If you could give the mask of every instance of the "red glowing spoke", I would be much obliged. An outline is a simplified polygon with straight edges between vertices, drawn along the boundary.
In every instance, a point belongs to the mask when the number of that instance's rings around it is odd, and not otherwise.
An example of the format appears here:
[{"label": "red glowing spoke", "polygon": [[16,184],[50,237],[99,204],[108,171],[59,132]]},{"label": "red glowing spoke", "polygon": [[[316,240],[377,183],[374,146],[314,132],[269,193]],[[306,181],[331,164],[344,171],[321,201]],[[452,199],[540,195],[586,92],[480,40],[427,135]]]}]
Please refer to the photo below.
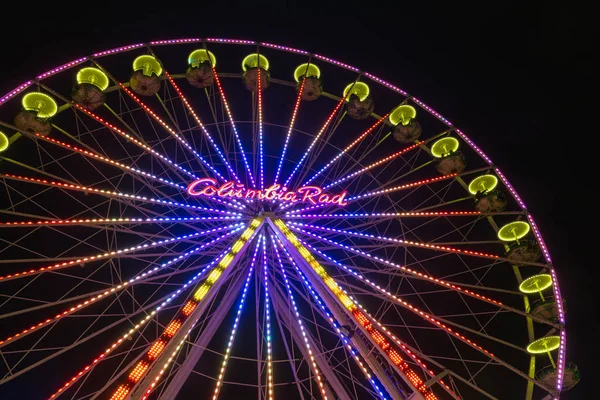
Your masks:
[{"label": "red glowing spoke", "polygon": [[304,183],[306,186],[327,169],[340,158],[360,142],[378,126],[386,120],[389,114],[389,113],[382,117],[374,124],[347,146],[323,167]]},{"label": "red glowing spoke", "polygon": [[119,85],[123,91],[124,91],[139,105],[156,121],[172,136],[180,143],[189,151],[193,154],[196,159],[200,161],[200,163],[211,171],[222,180],[225,181],[227,180],[208,162],[195,150],[194,150],[190,144],[162,119],[129,89],[121,83],[119,81]]},{"label": "red glowing spoke", "polygon": [[[342,234],[345,235],[394,243],[401,245],[424,248],[433,250],[460,254],[496,260],[503,259],[498,255],[491,254],[480,252],[461,249],[451,247],[419,242],[410,241],[382,236],[344,230],[308,224],[293,222],[289,222],[290,225],[301,227],[305,227],[317,230]],[[316,235],[314,236],[324,240],[329,240]],[[301,230],[301,231],[311,235],[311,233]]]},{"label": "red glowing spoke", "polygon": [[240,149],[241,154],[245,165],[247,174],[250,179],[252,186],[256,188],[256,185],[248,162],[246,156],[245,152],[235,125],[235,123],[228,103],[218,75],[216,70],[213,65],[212,68],[213,74],[222,100],[225,107],[226,112],[230,121],[236,140],[237,144]]},{"label": "red glowing spoke", "polygon": [[229,215],[237,216],[241,216],[241,214],[233,212],[208,208],[204,207],[151,198],[143,196],[122,193],[109,190],[95,188],[54,181],[50,181],[43,179],[32,178],[9,174],[2,174],[0,176],[5,179],[24,182],[46,186],[60,188],[66,190],[72,190],[86,193],[90,192],[96,194],[108,197],[116,197],[122,199],[127,199],[163,205],[174,208],[193,210],[212,212]]},{"label": "red glowing spoke", "polygon": [[201,129],[204,134],[207,138],[225,165],[236,182],[240,182],[239,178],[236,174],[231,165],[210,134],[201,121],[198,115],[194,110],[189,102],[183,94],[178,86],[175,81],[167,71],[164,71],[165,76],[166,76],[173,87],[178,94],[187,109],[193,117],[197,124]]},{"label": "red glowing spoke", "polygon": [[241,224],[236,224],[223,227],[215,228],[204,231],[200,231],[190,234],[154,242],[133,246],[126,248],[88,256],[83,256],[74,260],[48,265],[43,267],[15,273],[4,276],[0,276],[0,281],[5,281],[33,276],[50,271],[54,271],[71,267],[88,263],[89,262],[121,256],[121,255],[155,247],[163,246],[167,244],[205,235],[224,230],[231,229],[237,230]]},{"label": "red glowing spoke", "polygon": [[357,176],[374,168],[385,163],[394,159],[399,156],[408,152],[422,145],[425,141],[421,141],[406,148],[390,155],[359,170],[349,174],[323,187],[325,189],[326,189],[339,184]]}]

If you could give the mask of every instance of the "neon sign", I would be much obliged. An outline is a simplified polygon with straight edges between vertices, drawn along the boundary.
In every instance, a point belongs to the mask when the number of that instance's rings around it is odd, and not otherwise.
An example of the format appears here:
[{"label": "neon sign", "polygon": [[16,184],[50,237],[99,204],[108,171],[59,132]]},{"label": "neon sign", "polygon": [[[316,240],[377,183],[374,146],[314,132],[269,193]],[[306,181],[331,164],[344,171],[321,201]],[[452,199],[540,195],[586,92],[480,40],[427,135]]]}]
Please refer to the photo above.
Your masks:
[{"label": "neon sign", "polygon": [[289,191],[286,187],[279,184],[275,184],[263,190],[247,189],[244,185],[230,181],[216,187],[217,180],[210,178],[202,178],[196,180],[187,186],[187,193],[192,196],[199,196],[244,199],[276,200],[293,203],[303,202],[314,204],[336,204],[343,207],[349,203],[345,200],[347,193],[346,191],[333,195],[328,193],[324,193],[322,188],[315,186],[305,186],[301,187],[295,191]]}]

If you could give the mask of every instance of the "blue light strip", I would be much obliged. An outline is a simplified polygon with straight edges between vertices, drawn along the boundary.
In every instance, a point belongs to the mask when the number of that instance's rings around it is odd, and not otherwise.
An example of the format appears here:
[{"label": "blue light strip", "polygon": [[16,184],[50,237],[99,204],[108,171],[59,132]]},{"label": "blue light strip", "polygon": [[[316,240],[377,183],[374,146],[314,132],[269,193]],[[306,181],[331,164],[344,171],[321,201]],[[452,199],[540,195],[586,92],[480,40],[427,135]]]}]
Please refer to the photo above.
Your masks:
[{"label": "blue light strip", "polygon": [[273,400],[273,377],[272,354],[271,320],[270,315],[270,298],[268,281],[267,268],[266,243],[265,236],[261,234],[259,240],[263,240],[262,241],[263,268],[265,292],[265,303],[266,325],[267,356],[267,361],[268,379],[267,383],[268,389],[268,399]]},{"label": "blue light strip", "polygon": [[[322,302],[298,267],[281,242],[277,239],[278,242],[282,249],[286,254],[290,263],[293,265],[303,282],[310,292],[315,301],[316,301],[331,323],[333,328],[345,345],[357,364],[368,380],[373,388],[379,395],[382,400],[387,400],[387,398],[382,390],[378,386],[374,377],[369,372],[360,359],[356,351],[351,344],[350,340],[341,332],[339,324],[334,318]],[[282,273],[289,291],[289,284],[283,263],[274,238],[271,235],[271,238]]]}]

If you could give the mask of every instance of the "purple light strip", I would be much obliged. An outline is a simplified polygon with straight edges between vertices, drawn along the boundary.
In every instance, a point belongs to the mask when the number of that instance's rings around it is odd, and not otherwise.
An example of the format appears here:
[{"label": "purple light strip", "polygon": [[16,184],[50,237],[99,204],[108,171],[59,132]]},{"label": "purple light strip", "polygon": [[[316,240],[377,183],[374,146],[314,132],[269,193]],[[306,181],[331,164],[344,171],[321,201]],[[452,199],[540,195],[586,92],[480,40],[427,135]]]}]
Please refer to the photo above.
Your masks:
[{"label": "purple light strip", "polygon": [[296,53],[298,54],[309,55],[310,53],[306,51],[293,48],[274,44],[268,43],[263,43],[265,42],[259,44],[266,47],[268,47],[273,48],[284,51]]},{"label": "purple light strip", "polygon": [[244,44],[253,45],[258,43],[256,41],[246,40],[232,39],[212,38],[206,38],[205,41],[208,42],[224,43],[233,44]]},{"label": "purple light strip", "polygon": [[76,60],[70,62],[61,66],[57,67],[42,74],[37,76],[36,79],[40,80],[66,69],[70,68],[83,62],[87,60],[89,58],[87,57],[83,57]]},{"label": "purple light strip", "polygon": [[0,98],[0,105],[2,104],[23,90],[30,86],[33,82],[32,80],[29,80],[11,91]]},{"label": "purple light strip", "polygon": [[154,41],[148,42],[152,45],[166,45],[170,44],[187,43],[199,42],[203,39],[197,38],[189,38],[185,39],[180,39],[164,40]]},{"label": "purple light strip", "polygon": [[314,57],[319,59],[336,65],[343,68],[359,73],[360,71],[358,68],[350,66],[350,65],[331,59],[327,57],[316,54],[314,54]]},{"label": "purple light strip", "polygon": [[99,57],[111,54],[127,51],[144,46],[146,44],[142,43],[137,43],[139,44],[135,44],[127,46],[120,47],[96,53],[95,53],[91,56],[95,57]]}]

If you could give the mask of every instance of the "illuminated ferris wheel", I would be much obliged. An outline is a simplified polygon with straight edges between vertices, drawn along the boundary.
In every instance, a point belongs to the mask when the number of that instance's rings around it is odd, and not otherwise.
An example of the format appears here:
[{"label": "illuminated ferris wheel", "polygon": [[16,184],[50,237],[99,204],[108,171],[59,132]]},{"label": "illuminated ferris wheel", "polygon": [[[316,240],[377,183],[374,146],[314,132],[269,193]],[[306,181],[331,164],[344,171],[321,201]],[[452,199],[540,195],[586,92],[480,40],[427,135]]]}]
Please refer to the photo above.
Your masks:
[{"label": "illuminated ferris wheel", "polygon": [[273,44],[223,39],[184,39],[135,44],[83,57],[31,79],[0,99],[0,264],[0,398],[125,399],[223,398],[228,399],[556,399],[579,381],[578,367],[566,361],[565,307],[548,251],[527,207],[497,167],[467,136],[420,100],[366,72],[324,56]]}]

